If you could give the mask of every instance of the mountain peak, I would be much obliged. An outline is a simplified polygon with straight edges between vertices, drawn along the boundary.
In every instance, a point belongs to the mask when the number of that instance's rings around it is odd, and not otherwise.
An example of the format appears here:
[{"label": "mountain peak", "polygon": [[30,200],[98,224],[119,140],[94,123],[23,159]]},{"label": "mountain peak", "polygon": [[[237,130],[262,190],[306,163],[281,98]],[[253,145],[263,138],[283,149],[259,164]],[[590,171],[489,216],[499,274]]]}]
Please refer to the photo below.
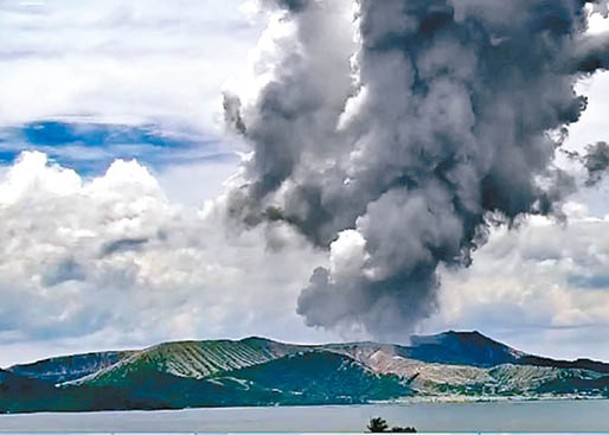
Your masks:
[{"label": "mountain peak", "polygon": [[437,345],[446,347],[463,346],[467,345],[471,346],[482,347],[488,346],[488,347],[508,349],[513,351],[513,349],[509,346],[499,342],[483,334],[476,330],[470,331],[460,331],[450,330],[448,331],[431,335],[415,335],[411,336],[411,342],[413,346],[428,345]]},{"label": "mountain peak", "polygon": [[248,336],[237,341],[244,343],[253,343],[268,344],[279,343],[274,340],[267,338],[259,336]]},{"label": "mountain peak", "polygon": [[411,339],[413,356],[417,356],[429,360],[441,359],[446,362],[447,358],[452,362],[459,364],[469,364],[481,366],[490,366],[507,363],[514,363],[525,354],[490,338],[477,331],[457,331],[451,330],[446,332],[433,335],[413,335]]},{"label": "mountain peak", "polygon": [[411,336],[411,339],[416,340],[438,340],[459,338],[475,340],[487,340],[496,343],[498,342],[476,330],[470,331],[456,331],[453,329],[436,334],[426,335],[415,335]]}]

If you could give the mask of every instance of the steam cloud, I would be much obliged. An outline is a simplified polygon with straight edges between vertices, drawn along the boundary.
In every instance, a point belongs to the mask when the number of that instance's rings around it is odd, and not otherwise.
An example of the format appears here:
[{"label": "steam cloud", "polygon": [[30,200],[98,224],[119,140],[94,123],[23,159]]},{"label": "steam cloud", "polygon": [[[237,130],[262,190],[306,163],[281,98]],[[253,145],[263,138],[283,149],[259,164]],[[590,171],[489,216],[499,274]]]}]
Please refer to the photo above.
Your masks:
[{"label": "steam cloud", "polygon": [[523,214],[558,214],[562,198],[576,188],[573,179],[552,164],[566,126],[578,120],[587,102],[573,90],[578,77],[609,66],[609,39],[605,35],[591,36],[585,33],[590,10],[607,12],[607,1],[561,0],[361,0],[357,2],[328,0],[264,1],[282,17],[277,22],[289,30],[274,38],[275,56],[264,66],[271,75],[253,102],[246,103],[231,95],[225,99],[226,118],[252,145],[254,153],[244,168],[245,185],[232,193],[232,211],[252,225],[265,220],[282,220],[294,225],[316,245],[330,250],[330,268],[317,268],[299,298],[297,310],[310,326],[362,329],[376,336],[401,337],[435,309],[439,282],[437,266],[468,266],[472,251],[484,242],[490,215],[511,221]]}]

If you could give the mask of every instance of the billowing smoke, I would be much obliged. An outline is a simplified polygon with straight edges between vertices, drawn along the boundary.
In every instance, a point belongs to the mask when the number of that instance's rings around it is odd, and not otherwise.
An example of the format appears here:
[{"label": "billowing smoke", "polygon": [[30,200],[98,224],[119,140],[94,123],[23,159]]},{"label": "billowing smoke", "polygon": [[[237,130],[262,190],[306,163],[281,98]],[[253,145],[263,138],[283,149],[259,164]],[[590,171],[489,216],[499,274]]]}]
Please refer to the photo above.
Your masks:
[{"label": "billowing smoke", "polygon": [[272,51],[258,66],[268,79],[252,102],[227,97],[228,118],[253,146],[253,155],[244,168],[245,185],[233,194],[232,211],[252,225],[265,220],[282,220],[295,226],[315,244],[330,251],[330,267],[316,269],[299,299],[297,310],[311,326],[359,329],[377,336],[403,337],[417,322],[434,312],[439,284],[438,266],[459,267],[470,264],[472,251],[485,241],[490,217],[511,221],[524,214],[558,215],[562,198],[576,188],[573,179],[552,164],[566,126],[579,120],[587,100],[573,91],[577,78],[609,65],[609,38],[584,34],[591,9],[606,11],[607,1],[561,0],[362,0],[354,3],[348,0],[263,1],[277,13]]},{"label": "billowing smoke", "polygon": [[587,170],[588,177],[584,184],[590,187],[598,184],[609,169],[609,144],[603,141],[601,141],[587,146],[584,154],[574,151],[565,151],[565,154],[571,159],[579,162]]}]

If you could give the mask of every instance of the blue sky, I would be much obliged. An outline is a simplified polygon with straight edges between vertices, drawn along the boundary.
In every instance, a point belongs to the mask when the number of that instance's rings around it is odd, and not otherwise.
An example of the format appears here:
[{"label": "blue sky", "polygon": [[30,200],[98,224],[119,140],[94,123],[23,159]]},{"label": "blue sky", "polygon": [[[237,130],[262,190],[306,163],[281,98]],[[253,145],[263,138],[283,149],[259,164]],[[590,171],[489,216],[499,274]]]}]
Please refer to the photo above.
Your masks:
[{"label": "blue sky", "polygon": [[139,125],[135,126],[116,124],[91,123],[86,121],[74,122],[46,120],[32,122],[25,125],[6,127],[0,131],[0,164],[9,165],[14,162],[23,151],[40,151],[45,153],[55,162],[61,165],[73,168],[83,175],[92,176],[102,173],[116,159],[136,159],[150,168],[160,171],[169,166],[189,164],[211,165],[237,162],[238,158],[228,145],[223,146],[221,139],[211,135],[207,137],[200,133],[183,131],[175,132],[164,130],[162,126],[152,125]]},{"label": "blue sky", "polygon": [[[309,342],[364,338],[351,331],[329,331],[307,327],[295,311],[296,299],[315,266],[328,266],[330,259],[290,228],[278,225],[248,230],[226,226],[222,206],[227,184],[234,186],[241,158],[247,158],[248,146],[227,132],[223,124],[222,91],[233,88],[256,97],[255,61],[273,59],[277,20],[255,12],[254,2],[215,0],[106,0],[0,1],[0,290],[0,365],[71,352],[142,346],[170,339],[264,336],[290,341]],[[609,328],[609,247],[607,183],[572,198],[565,210],[572,223],[566,228],[537,217],[515,233],[502,228],[493,233],[489,244],[475,254],[474,267],[463,271],[444,270],[439,312],[419,326],[419,333],[453,329],[478,329],[525,350],[561,357],[586,356],[609,359],[609,351],[603,347]],[[609,110],[609,74],[601,74],[580,83],[579,90],[589,96],[589,109],[571,131],[569,147],[576,149],[608,136],[606,116]],[[592,32],[600,32],[609,27],[599,16],[594,16]]]}]

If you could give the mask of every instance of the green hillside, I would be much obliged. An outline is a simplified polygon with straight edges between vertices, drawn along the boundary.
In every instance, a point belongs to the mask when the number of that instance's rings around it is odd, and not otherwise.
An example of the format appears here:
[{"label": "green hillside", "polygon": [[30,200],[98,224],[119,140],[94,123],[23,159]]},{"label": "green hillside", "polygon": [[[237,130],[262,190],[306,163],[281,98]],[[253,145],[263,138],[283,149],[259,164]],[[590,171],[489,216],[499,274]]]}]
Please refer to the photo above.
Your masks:
[{"label": "green hillside", "polygon": [[126,409],[174,409],[194,407],[294,405],[349,404],[408,399],[412,397],[434,399],[443,397],[483,400],[510,397],[538,399],[567,397],[588,398],[609,397],[609,364],[588,360],[562,361],[526,354],[475,332],[462,333],[451,331],[439,335],[414,338],[410,346],[363,342],[304,346],[280,343],[263,338],[253,337],[241,340],[215,340],[166,343],[144,349],[124,352],[104,352],[53,358],[0,371],[0,412],[121,410]]},{"label": "green hillside", "polygon": [[77,385],[102,386],[114,386],[121,385],[125,379],[142,378],[156,374],[165,374],[183,378],[203,379],[217,373],[235,370],[250,366],[264,363],[298,350],[297,346],[281,344],[273,341],[255,338],[250,338],[244,340],[236,341],[226,340],[177,342],[161,344],[138,352],[134,352],[116,363],[94,373],[71,382]]}]

